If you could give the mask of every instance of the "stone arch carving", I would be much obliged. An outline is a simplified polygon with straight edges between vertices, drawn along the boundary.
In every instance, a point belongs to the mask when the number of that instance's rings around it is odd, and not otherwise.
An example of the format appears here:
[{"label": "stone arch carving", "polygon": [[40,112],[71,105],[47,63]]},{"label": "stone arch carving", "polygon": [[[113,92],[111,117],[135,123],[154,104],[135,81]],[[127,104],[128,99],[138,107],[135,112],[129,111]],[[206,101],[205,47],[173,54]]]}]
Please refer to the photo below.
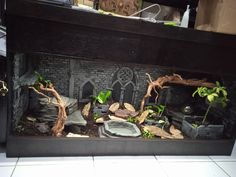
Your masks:
[{"label": "stone arch carving", "polygon": [[135,86],[133,82],[129,82],[123,87],[125,87],[123,99],[123,102],[133,103],[134,99],[134,96]]},{"label": "stone arch carving", "polygon": [[112,80],[113,82],[111,87],[113,100],[121,103],[128,102],[132,104],[134,103],[134,99],[136,94],[137,94],[136,89],[137,91],[137,83],[136,76],[132,69],[131,69],[128,67],[122,67],[114,74]]},{"label": "stone arch carving", "polygon": [[80,86],[79,101],[81,102],[85,102],[90,101],[92,95],[95,95],[95,85],[91,80],[90,78],[89,80],[87,80]]},{"label": "stone arch carving", "polygon": [[122,85],[119,80],[116,80],[112,85],[111,89],[112,91],[112,99],[117,102],[120,102],[120,97]]}]

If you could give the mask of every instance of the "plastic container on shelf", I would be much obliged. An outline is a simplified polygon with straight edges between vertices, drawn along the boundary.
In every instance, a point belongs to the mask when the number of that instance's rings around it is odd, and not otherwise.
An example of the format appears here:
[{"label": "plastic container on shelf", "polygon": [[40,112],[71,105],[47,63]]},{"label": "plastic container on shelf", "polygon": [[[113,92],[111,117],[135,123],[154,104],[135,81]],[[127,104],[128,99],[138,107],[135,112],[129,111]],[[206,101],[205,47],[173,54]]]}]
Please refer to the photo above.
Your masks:
[{"label": "plastic container on shelf", "polygon": [[189,6],[190,8],[190,5],[187,5],[187,7],[186,11],[185,11],[181,21],[180,27],[188,28],[189,18],[190,10]]}]

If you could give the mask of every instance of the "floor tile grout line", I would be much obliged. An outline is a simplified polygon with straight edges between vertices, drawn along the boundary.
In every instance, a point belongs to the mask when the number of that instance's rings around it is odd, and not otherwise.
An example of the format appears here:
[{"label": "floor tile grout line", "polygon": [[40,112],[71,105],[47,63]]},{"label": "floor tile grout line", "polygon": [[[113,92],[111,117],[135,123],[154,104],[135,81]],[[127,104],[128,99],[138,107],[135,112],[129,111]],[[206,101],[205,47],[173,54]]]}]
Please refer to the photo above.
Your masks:
[{"label": "floor tile grout line", "polygon": [[14,169],[13,169],[11,174],[10,177],[12,177],[14,173],[18,163],[19,159],[19,157],[18,157],[15,164]]},{"label": "floor tile grout line", "polygon": [[154,155],[154,157],[157,161],[157,162],[160,166],[160,167],[163,171],[166,176],[167,177],[169,177],[168,173],[166,171],[161,164],[161,163],[158,159],[156,155]]},{"label": "floor tile grout line", "polygon": [[156,155],[154,155],[154,157],[158,162],[158,159]]},{"label": "floor tile grout line", "polygon": [[215,161],[210,157],[209,157],[215,165],[219,167],[227,176],[231,177],[219,164],[218,165],[216,161]]},{"label": "floor tile grout line", "polygon": [[209,157],[210,159],[215,162],[236,162],[236,158],[234,159],[218,159],[220,160],[215,159],[210,156]]},{"label": "floor tile grout line", "polygon": [[95,160],[94,156],[92,156],[93,166],[94,170],[95,168]]}]

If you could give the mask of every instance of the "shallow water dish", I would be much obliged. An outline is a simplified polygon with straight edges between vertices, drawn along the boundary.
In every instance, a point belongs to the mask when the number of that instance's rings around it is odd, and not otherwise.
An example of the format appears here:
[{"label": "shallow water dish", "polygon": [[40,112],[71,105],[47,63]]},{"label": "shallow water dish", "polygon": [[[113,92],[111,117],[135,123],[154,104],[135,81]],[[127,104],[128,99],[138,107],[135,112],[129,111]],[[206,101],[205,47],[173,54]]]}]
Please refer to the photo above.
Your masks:
[{"label": "shallow water dish", "polygon": [[136,125],[129,122],[117,121],[112,120],[104,122],[104,128],[105,132],[111,135],[127,137],[137,137],[141,135],[141,133],[137,126]]}]

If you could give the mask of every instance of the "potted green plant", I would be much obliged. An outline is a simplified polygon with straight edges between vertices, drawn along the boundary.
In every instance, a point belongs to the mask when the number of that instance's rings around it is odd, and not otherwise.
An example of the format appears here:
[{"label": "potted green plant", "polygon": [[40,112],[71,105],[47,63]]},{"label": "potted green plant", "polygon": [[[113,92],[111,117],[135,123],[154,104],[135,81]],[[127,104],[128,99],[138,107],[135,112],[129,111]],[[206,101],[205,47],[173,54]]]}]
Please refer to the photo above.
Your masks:
[{"label": "potted green plant", "polygon": [[208,106],[204,115],[205,116],[185,116],[185,117],[182,124],[182,130],[184,133],[192,138],[197,139],[217,139],[222,137],[224,128],[224,125],[220,124],[216,125],[211,122],[207,119],[210,111],[213,106],[216,109],[220,107],[226,107],[227,105],[228,100],[227,96],[228,96],[226,88],[227,87],[221,86],[219,82],[216,82],[216,86],[212,88],[202,87],[198,87],[194,93],[192,94],[193,98],[196,94],[201,97],[206,99],[206,103]]},{"label": "potted green plant", "polygon": [[107,91],[100,91],[98,95],[93,97],[94,100],[93,103],[94,106],[93,113],[94,114],[102,115],[108,112],[109,106],[107,103],[109,99],[111,96],[111,91],[109,90],[105,90]]}]

